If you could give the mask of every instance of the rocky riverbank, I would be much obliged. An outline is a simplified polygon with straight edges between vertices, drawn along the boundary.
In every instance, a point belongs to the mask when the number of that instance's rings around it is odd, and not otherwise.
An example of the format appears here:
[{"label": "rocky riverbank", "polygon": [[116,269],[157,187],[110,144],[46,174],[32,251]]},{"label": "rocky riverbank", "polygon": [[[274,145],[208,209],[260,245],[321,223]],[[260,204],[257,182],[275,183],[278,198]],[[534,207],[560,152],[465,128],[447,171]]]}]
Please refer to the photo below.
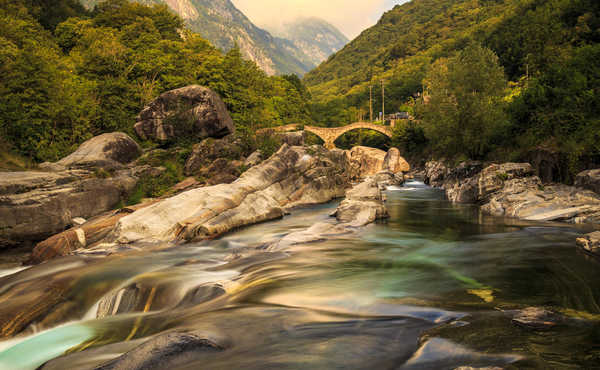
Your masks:
[{"label": "rocky riverbank", "polygon": [[[237,228],[282,217],[297,207],[329,202],[333,199],[347,196],[336,215],[339,220],[355,226],[364,225],[383,217],[386,213],[381,192],[386,185],[402,184],[403,179],[402,172],[392,173],[389,168],[398,169],[400,158],[392,149],[384,170],[347,192],[353,179],[366,177],[360,171],[366,167],[342,150],[327,150],[321,146],[303,147],[284,144],[278,152],[267,160],[251,168],[230,184],[207,186],[189,190],[169,198],[122,209],[97,218],[39,243],[33,251],[30,263],[38,263],[49,259],[74,253],[106,255],[136,248],[136,244],[156,244],[188,242],[214,238]],[[367,172],[374,170],[369,167]]]},{"label": "rocky riverbank", "polygon": [[[304,146],[304,133],[279,134],[274,140],[284,143],[269,159],[260,150],[249,154],[246,142],[235,135],[233,123],[220,98],[213,92],[201,86],[190,86],[162,94],[140,112],[135,129],[141,139],[155,141],[160,148],[143,149],[125,133],[103,134],[84,143],[71,155],[55,163],[42,163],[40,171],[6,173],[0,180],[0,248],[37,244],[28,262],[37,263],[74,253],[105,255],[138,248],[137,245],[180,243],[216,238],[237,228],[282,217],[296,207],[323,203],[348,195],[337,214],[338,220],[353,226],[364,225],[384,216],[386,212],[382,202],[381,187],[385,184],[397,184],[403,181],[402,173],[411,168],[394,147],[388,153],[374,148],[356,147],[349,151],[325,149],[321,146]],[[146,186],[157,186],[156,178],[169,171],[166,162],[176,155],[181,163],[179,182],[184,174],[189,177],[160,195],[161,199],[143,199],[145,192],[130,202],[130,195]],[[201,142],[181,148],[179,140],[182,136]],[[353,184],[370,176],[366,182],[346,193]],[[136,206],[123,207],[126,201]]]},{"label": "rocky riverbank", "polygon": [[[487,166],[480,162],[464,162],[451,169],[441,162],[433,161],[427,163],[422,174],[427,184],[444,189],[449,200],[453,202],[479,204],[483,211],[491,215],[513,217],[531,221],[551,221],[581,224],[600,225],[600,195],[593,191],[599,189],[600,179],[600,170],[582,172],[578,177],[574,187],[561,184],[545,184],[535,175],[533,167],[527,163],[514,163],[494,164]],[[592,248],[595,242],[589,241],[586,245],[591,245],[583,250],[597,254],[597,248]]]}]

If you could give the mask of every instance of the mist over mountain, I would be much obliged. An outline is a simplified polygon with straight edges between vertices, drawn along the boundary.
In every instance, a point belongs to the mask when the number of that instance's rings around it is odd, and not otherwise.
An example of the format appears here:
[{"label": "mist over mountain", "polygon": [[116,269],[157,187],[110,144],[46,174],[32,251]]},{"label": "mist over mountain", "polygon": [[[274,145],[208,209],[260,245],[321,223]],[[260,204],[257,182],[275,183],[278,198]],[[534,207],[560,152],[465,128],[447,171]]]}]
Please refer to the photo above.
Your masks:
[{"label": "mist over mountain", "polygon": [[296,56],[302,60],[316,66],[327,59],[331,55],[343,48],[349,41],[347,37],[343,34],[334,26],[325,20],[315,17],[301,17],[292,22],[284,23],[280,25],[262,26],[274,35],[291,41],[305,56],[303,59],[301,55]]}]

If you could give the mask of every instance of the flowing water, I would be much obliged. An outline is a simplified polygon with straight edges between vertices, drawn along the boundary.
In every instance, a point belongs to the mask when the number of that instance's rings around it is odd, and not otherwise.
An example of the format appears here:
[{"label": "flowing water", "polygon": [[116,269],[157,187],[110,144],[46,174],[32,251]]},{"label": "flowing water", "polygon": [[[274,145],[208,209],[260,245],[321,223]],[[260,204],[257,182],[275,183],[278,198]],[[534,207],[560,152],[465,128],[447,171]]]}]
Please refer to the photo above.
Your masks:
[{"label": "flowing water", "polygon": [[[223,352],[205,352],[180,367],[192,369],[298,369],[364,368],[383,369],[454,369],[460,366],[518,368],[600,368],[600,262],[575,250],[574,239],[585,230],[565,225],[531,223],[482,215],[475,206],[449,204],[439,190],[431,189],[416,181],[388,191],[389,220],[366,227],[350,236],[294,246],[285,251],[269,252],[261,246],[294,231],[306,229],[316,222],[333,222],[328,216],[336,203],[300,210],[282,220],[249,227],[216,241],[96,259],[71,257],[21,271],[0,271],[0,298],[0,323],[5,333],[21,331],[21,335],[0,339],[0,369],[34,369],[45,363],[44,369],[89,369],[139,345],[149,336],[168,331],[195,331],[223,345]],[[559,324],[547,330],[533,330],[514,325],[511,320],[515,311],[531,306],[549,308],[563,317]],[[132,285],[142,298],[134,310],[119,312],[114,309],[99,319],[99,300]]]}]

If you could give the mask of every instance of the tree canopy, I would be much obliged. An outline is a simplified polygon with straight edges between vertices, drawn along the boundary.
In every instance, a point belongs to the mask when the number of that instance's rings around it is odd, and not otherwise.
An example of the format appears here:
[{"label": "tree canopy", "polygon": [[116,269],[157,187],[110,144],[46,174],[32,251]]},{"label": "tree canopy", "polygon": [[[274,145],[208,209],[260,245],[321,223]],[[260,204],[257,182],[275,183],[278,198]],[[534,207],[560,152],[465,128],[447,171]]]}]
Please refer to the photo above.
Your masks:
[{"label": "tree canopy", "polygon": [[210,87],[222,96],[239,130],[246,131],[293,122],[300,123],[309,122],[307,92],[299,79],[288,76],[270,78],[252,62],[243,59],[237,47],[225,55],[198,35],[183,28],[183,22],[164,5],[147,6],[122,0],[109,0],[96,7],[92,13],[82,12],[73,13],[69,7],[62,13],[56,8],[54,12],[59,23],[42,25],[38,19],[50,19],[37,13],[46,11],[45,2],[0,0],[0,132],[6,143],[16,152],[39,161],[58,159],[75,149],[79,143],[95,135],[116,130],[132,133],[135,117],[144,105],[164,91],[194,84]]}]

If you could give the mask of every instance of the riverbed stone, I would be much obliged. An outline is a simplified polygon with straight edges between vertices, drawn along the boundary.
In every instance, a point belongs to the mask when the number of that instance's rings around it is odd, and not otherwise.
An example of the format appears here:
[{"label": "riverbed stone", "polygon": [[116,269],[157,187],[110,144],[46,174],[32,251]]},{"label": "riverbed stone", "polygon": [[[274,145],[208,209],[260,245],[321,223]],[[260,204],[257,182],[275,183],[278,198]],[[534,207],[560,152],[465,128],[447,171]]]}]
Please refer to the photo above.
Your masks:
[{"label": "riverbed stone", "polygon": [[349,159],[355,168],[356,176],[357,179],[362,179],[375,174],[383,170],[383,166],[386,155],[385,151],[379,149],[361,146],[356,146],[347,152],[347,154]]},{"label": "riverbed stone", "polygon": [[554,327],[562,321],[562,317],[552,312],[540,307],[529,307],[524,309],[516,311],[513,317],[512,322],[517,325],[528,329],[539,330],[546,330]]},{"label": "riverbed stone", "polygon": [[176,332],[172,332],[158,335],[148,340],[141,345],[110,361],[95,368],[97,370],[159,370],[180,367],[188,363],[204,353],[216,352],[223,351],[225,348],[206,336],[198,333]]},{"label": "riverbed stone", "polygon": [[596,232],[590,233],[576,240],[576,243],[578,247],[587,252],[598,256],[600,257],[600,232]]},{"label": "riverbed stone", "polygon": [[215,92],[208,88],[196,85],[192,85],[178,89],[169,91],[162,94],[143,109],[137,118],[137,122],[134,127],[136,132],[140,138],[155,140],[160,142],[175,140],[179,137],[186,135],[186,139],[192,138],[199,139],[210,137],[221,138],[234,132],[235,127],[223,101]]},{"label": "riverbed stone", "polygon": [[479,162],[465,162],[450,170],[442,162],[428,162],[425,167],[426,182],[444,189],[449,200],[453,202],[479,204],[484,212],[492,215],[514,217],[534,221],[559,221],[573,223],[600,223],[600,196],[594,192],[560,184],[543,184],[540,178],[536,176],[534,168],[529,163],[507,163],[485,166]]},{"label": "riverbed stone", "polygon": [[403,172],[404,173],[409,172],[411,168],[409,163],[401,156],[399,149],[395,148],[390,148],[386,154],[384,160],[382,169],[395,173]]}]

